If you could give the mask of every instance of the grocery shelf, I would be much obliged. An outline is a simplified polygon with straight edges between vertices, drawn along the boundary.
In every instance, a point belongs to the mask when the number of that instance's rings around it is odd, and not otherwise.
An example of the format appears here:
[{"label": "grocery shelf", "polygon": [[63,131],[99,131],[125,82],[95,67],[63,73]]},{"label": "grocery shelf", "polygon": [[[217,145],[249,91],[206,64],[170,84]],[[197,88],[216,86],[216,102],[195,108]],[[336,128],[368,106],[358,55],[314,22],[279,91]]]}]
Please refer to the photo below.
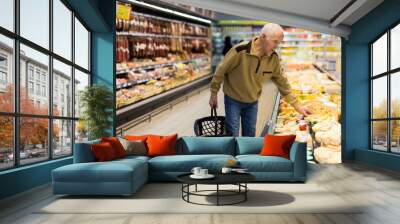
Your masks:
[{"label": "grocery shelf", "polygon": [[120,75],[125,74],[129,72],[132,72],[142,70],[146,70],[160,68],[173,65],[182,63],[186,63],[198,60],[208,59],[209,58],[208,56],[204,56],[204,57],[195,58],[188,60],[177,61],[173,62],[169,62],[160,64],[148,65],[140,66],[132,68],[130,68],[122,70],[118,70],[116,73],[116,75]]},{"label": "grocery shelf", "polygon": [[141,37],[145,37],[164,38],[173,38],[180,39],[178,38],[187,39],[204,39],[209,40],[210,38],[206,36],[178,36],[166,35],[158,34],[146,33],[142,33],[126,31],[119,31],[118,30],[117,35],[122,36],[130,36]]},{"label": "grocery shelf", "polygon": [[132,121],[139,117],[149,113],[154,110],[163,106],[176,99],[193,91],[202,86],[208,85],[211,80],[212,76],[211,74],[204,76],[199,78],[188,83],[174,88],[167,91],[142,100],[129,105],[124,106],[116,111],[117,119],[117,127],[123,126],[123,125]]},{"label": "grocery shelf", "polygon": [[200,26],[204,28],[208,28],[210,27],[206,26],[195,23],[179,20],[172,19],[156,16],[142,13],[138,12],[132,12],[132,14],[138,15],[149,18],[157,19],[163,21],[173,22],[187,24],[198,26]]}]

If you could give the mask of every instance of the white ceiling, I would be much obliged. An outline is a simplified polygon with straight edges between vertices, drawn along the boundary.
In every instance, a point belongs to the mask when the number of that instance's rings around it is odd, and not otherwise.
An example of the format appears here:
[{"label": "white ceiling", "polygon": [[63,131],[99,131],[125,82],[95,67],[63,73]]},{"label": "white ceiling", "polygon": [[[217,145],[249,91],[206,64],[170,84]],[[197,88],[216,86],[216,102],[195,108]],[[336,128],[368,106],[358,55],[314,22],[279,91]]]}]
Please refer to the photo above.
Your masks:
[{"label": "white ceiling", "polygon": [[[277,23],[283,25],[303,28],[319,32],[332,34],[344,37],[346,37],[351,33],[350,26],[378,5],[384,0],[250,0],[246,1],[242,0],[170,0],[173,2],[185,4],[212,10],[218,12],[234,15],[247,18]],[[336,21],[332,19],[349,3],[353,3],[349,7],[338,16]]]}]

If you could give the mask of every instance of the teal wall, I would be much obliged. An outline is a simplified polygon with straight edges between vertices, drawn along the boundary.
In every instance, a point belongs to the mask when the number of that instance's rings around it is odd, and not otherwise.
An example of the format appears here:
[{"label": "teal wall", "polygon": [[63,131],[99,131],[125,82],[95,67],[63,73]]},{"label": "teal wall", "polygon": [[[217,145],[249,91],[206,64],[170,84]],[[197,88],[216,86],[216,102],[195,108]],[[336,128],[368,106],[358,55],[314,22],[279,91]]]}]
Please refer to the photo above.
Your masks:
[{"label": "teal wall", "polygon": [[394,170],[398,169],[400,165],[399,157],[393,155],[389,160],[387,153],[383,156],[380,152],[369,150],[369,131],[370,127],[369,120],[369,45],[372,41],[394,24],[400,22],[400,0],[386,0],[351,27],[351,34],[348,40],[343,42],[343,97],[343,160],[356,160]]},{"label": "teal wall", "polygon": [[51,179],[51,171],[56,168],[62,166],[67,165],[72,163],[72,157],[57,160],[49,161],[43,163],[26,166],[10,170],[0,172],[0,181],[1,185],[0,195],[0,199],[22,192],[41,185],[48,183]]},{"label": "teal wall", "polygon": [[[84,0],[67,0],[67,1],[88,27],[92,33],[91,43],[92,45],[91,59],[92,83],[102,83],[110,87],[113,93],[115,92],[114,88],[115,84],[114,71],[114,45],[115,33],[114,29],[115,17],[115,2],[111,0]],[[51,171],[56,168],[62,166],[72,163],[72,157],[50,161],[0,172],[0,199],[22,192],[47,183],[51,181]],[[110,133],[115,133],[114,125],[109,128]],[[115,116],[112,117],[114,121]],[[115,106],[115,98],[114,103]]]},{"label": "teal wall", "polygon": [[[92,33],[92,70],[93,74],[92,81],[94,83],[100,83],[105,85],[109,87],[113,94],[113,105],[115,105],[115,93],[114,89],[115,83],[115,78],[114,65],[115,67],[114,58],[114,42],[115,33]],[[114,124],[110,127],[109,131],[111,135],[115,135],[115,108],[113,112],[114,115],[112,119]]]}]

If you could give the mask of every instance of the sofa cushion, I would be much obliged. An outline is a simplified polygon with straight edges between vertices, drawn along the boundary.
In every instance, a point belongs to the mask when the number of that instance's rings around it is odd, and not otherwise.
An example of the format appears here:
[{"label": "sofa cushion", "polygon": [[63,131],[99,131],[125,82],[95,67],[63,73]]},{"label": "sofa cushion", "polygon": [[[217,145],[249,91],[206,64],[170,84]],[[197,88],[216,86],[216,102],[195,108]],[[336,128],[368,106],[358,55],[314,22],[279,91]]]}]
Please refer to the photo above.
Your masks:
[{"label": "sofa cushion", "polygon": [[169,171],[180,172],[191,172],[192,167],[202,167],[208,169],[212,172],[218,171],[226,164],[229,159],[236,159],[230,155],[219,155],[213,154],[211,155],[185,155],[163,156],[155,157],[149,160],[149,170],[153,172],[156,171],[171,172]]},{"label": "sofa cushion", "polygon": [[235,139],[232,137],[183,137],[178,141],[177,148],[177,154],[193,155],[210,154],[219,154],[234,155],[235,151]]},{"label": "sofa cushion", "polygon": [[129,155],[131,156],[126,156],[126,157],[115,160],[112,162],[123,161],[130,162],[136,160],[145,162],[149,162],[147,161],[151,158],[146,156],[145,156]]},{"label": "sofa cushion", "polygon": [[130,161],[124,160],[118,160],[106,162],[79,163],[67,165],[56,169],[52,171],[53,177],[53,181],[64,182],[127,182],[132,181],[132,177],[134,172],[143,172],[145,166],[147,166],[146,162],[139,160],[130,159]]},{"label": "sofa cushion", "polygon": [[96,159],[92,151],[91,150],[91,145],[93,144],[97,144],[101,142],[100,140],[92,140],[94,141],[89,141],[85,142],[75,143],[73,159],[73,162],[76,163],[94,162],[97,160]]},{"label": "sofa cushion", "polygon": [[247,168],[249,172],[292,172],[293,170],[293,163],[289,160],[282,157],[275,156],[271,156],[249,155],[239,155],[235,157],[238,161],[241,168]]},{"label": "sofa cushion", "polygon": [[263,146],[264,137],[237,137],[236,140],[236,155],[253,154],[258,154],[260,153]]}]

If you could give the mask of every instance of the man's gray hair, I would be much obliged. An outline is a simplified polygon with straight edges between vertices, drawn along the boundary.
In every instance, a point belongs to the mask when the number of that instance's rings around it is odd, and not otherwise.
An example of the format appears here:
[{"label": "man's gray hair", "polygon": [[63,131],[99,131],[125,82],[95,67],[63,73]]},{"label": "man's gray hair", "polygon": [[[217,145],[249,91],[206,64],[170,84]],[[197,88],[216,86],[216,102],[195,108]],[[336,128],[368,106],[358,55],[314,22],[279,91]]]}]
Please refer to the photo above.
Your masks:
[{"label": "man's gray hair", "polygon": [[273,36],[279,33],[282,33],[282,35],[284,31],[283,29],[280,25],[273,23],[268,23],[264,25],[261,31],[261,34],[265,34],[268,38],[269,37]]}]

